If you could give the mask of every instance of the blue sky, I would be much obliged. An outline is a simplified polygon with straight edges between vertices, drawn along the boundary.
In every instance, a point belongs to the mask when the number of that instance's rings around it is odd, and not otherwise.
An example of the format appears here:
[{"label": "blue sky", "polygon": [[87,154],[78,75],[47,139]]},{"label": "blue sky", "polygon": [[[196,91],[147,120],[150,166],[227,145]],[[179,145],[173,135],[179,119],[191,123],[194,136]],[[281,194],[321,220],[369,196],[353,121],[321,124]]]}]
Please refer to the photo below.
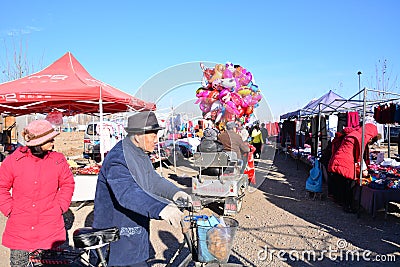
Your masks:
[{"label": "blue sky", "polygon": [[[400,1],[393,0],[371,1],[340,0],[336,1],[208,1],[90,1],[18,1],[3,1],[0,10],[0,62],[6,59],[4,46],[13,51],[12,43],[22,40],[27,46],[27,57],[33,65],[45,67],[69,51],[76,57],[92,76],[131,94],[135,94],[138,88],[151,77],[169,67],[188,62],[205,61],[223,63],[229,61],[243,66],[252,73],[275,117],[303,106],[313,98],[317,98],[331,89],[347,99],[358,91],[358,71],[363,72],[360,77],[361,87],[376,87],[376,79],[380,74],[382,65],[379,61],[387,60],[386,80],[390,91],[398,92],[400,80],[396,80],[400,72],[400,19],[398,15],[400,8]],[[194,97],[196,86],[190,94]],[[199,80],[201,75],[199,67]]]}]

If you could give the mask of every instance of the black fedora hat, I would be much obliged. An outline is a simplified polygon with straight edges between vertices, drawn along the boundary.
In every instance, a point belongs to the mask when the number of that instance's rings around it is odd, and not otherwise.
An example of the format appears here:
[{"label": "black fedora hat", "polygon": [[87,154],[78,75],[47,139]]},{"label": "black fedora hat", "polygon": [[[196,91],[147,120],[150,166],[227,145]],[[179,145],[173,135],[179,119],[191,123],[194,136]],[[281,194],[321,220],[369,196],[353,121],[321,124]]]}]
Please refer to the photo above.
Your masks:
[{"label": "black fedora hat", "polygon": [[125,131],[128,133],[139,133],[152,132],[160,130],[165,128],[159,125],[155,113],[151,111],[142,111],[144,112],[139,112],[129,117],[127,127],[125,127]]}]

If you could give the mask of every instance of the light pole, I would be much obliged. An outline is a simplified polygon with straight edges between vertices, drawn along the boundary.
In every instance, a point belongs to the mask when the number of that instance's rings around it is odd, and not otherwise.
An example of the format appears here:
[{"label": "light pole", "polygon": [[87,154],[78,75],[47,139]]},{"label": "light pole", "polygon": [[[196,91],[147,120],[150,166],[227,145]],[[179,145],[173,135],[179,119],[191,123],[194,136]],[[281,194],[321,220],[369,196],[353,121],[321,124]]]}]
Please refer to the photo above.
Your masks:
[{"label": "light pole", "polygon": [[359,92],[359,100],[361,100],[361,96],[360,93],[361,89],[360,84],[360,75],[363,73],[360,71],[357,72],[358,78]]}]

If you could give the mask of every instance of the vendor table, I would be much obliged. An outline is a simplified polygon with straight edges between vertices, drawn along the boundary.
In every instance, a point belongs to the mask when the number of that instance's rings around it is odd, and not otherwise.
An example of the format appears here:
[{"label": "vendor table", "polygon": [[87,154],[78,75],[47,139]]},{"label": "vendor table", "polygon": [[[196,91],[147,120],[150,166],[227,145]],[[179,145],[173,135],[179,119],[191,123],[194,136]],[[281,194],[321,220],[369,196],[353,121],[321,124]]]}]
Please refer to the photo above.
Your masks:
[{"label": "vendor table", "polygon": [[93,201],[95,197],[95,194],[98,175],[74,175],[75,185],[74,193],[73,194],[72,198],[72,202],[80,202]]},{"label": "vendor table", "polygon": [[361,194],[360,205],[368,212],[374,217],[376,216],[376,211],[385,208],[385,219],[387,215],[388,203],[391,202],[396,202],[400,203],[400,189],[384,189],[380,190],[371,188],[367,186],[361,186]]}]

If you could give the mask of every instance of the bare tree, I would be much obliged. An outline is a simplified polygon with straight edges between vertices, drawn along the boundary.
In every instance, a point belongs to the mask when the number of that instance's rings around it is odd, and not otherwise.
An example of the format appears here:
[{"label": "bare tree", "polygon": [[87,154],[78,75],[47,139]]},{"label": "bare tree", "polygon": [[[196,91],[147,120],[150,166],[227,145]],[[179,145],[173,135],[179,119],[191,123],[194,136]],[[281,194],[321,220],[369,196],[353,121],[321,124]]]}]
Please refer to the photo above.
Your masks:
[{"label": "bare tree", "polygon": [[[35,61],[28,60],[28,41],[23,39],[22,35],[18,42],[12,35],[10,39],[3,39],[0,43],[0,83],[18,79],[31,74],[36,71],[35,66],[41,67],[42,63],[43,55],[41,60]],[[18,144],[18,132],[19,132],[17,124],[16,117],[1,114],[0,119],[1,122],[0,133],[2,140],[8,140],[4,143],[14,144]]]},{"label": "bare tree", "polygon": [[384,60],[378,60],[378,62],[375,66],[375,85],[373,85],[371,81],[371,83],[369,87],[381,92],[377,92],[373,94],[372,93],[372,98],[375,99],[386,99],[391,97],[389,93],[391,92],[398,93],[397,75],[393,75],[393,71],[389,66],[388,68],[388,63],[387,59],[382,59]]},{"label": "bare tree", "polygon": [[0,82],[4,82],[13,80],[21,78],[30,74],[36,71],[35,66],[41,67],[43,60],[43,56],[39,61],[35,62],[29,60],[27,55],[28,55],[28,41],[21,38],[18,42],[13,37],[9,43],[6,39],[3,39],[3,46],[4,46],[2,50],[4,54],[0,55]]}]

